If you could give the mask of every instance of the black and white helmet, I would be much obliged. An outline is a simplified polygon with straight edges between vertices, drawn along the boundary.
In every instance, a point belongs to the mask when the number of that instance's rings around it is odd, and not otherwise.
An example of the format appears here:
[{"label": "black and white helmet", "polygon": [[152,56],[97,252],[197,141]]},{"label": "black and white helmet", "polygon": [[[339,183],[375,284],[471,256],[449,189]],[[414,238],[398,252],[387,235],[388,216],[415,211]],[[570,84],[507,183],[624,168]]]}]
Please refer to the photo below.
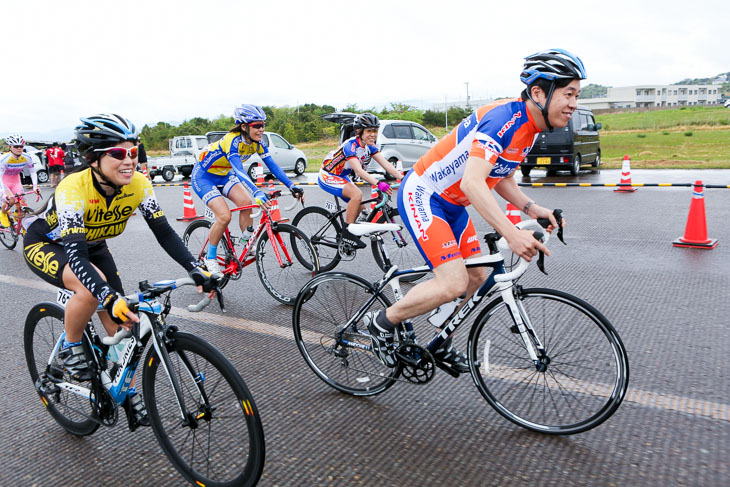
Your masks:
[{"label": "black and white helmet", "polygon": [[380,123],[378,117],[372,114],[368,113],[364,113],[356,116],[353,123],[353,126],[355,129],[378,128],[380,127]]},{"label": "black and white helmet", "polygon": [[23,137],[21,135],[17,134],[10,134],[12,135],[8,135],[5,139],[6,144],[11,147],[14,146],[23,146],[25,145],[25,141]]},{"label": "black and white helmet", "polygon": [[135,125],[125,118],[119,115],[102,113],[83,118],[81,118],[81,124],[75,127],[75,134],[79,149],[82,152],[91,148],[96,148],[103,147],[126,141],[138,143],[138,134]]},{"label": "black and white helmet", "polygon": [[581,60],[576,56],[567,51],[560,49],[550,49],[533,54],[526,57],[523,70],[520,76],[521,81],[527,85],[531,84],[536,80],[542,78],[551,81],[558,79],[587,79],[585,68]]}]

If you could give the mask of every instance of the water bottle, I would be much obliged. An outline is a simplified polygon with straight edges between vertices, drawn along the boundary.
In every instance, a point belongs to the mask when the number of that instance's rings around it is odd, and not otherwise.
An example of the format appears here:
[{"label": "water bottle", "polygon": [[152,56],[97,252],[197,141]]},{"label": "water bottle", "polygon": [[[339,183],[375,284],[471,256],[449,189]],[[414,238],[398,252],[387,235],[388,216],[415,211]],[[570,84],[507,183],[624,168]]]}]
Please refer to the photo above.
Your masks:
[{"label": "water bottle", "polygon": [[459,297],[452,301],[443,304],[431,312],[427,319],[430,324],[440,329],[454,313],[463,300],[463,297]]},{"label": "water bottle", "polygon": [[130,336],[121,340],[118,344],[110,346],[108,350],[108,356],[110,361],[117,363],[123,358],[125,349],[132,339]]}]

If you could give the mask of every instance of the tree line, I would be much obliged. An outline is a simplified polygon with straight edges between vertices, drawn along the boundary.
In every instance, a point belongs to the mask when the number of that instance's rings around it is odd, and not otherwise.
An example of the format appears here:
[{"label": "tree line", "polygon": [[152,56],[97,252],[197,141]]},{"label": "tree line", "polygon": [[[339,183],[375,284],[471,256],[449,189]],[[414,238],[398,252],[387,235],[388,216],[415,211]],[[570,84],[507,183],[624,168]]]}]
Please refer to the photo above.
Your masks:
[{"label": "tree line", "polygon": [[[267,116],[267,130],[279,133],[291,143],[311,142],[326,139],[337,139],[339,134],[339,125],[322,119],[322,115],[338,111],[332,106],[327,105],[306,104],[296,107],[278,107],[266,106],[262,107]],[[176,136],[189,135],[202,135],[210,131],[230,130],[234,126],[233,117],[221,115],[213,120],[197,117],[187,120],[176,126],[165,122],[159,122],[153,126],[145,125],[141,131],[141,139],[148,150],[168,150],[168,140]],[[428,127],[444,126],[446,121],[446,113],[429,110],[424,111],[406,104],[392,103],[389,108],[380,109],[360,109],[355,105],[346,106],[341,111],[356,113],[371,112],[381,118],[413,121]],[[448,111],[448,125],[452,126],[470,114],[472,110],[452,106]]]}]

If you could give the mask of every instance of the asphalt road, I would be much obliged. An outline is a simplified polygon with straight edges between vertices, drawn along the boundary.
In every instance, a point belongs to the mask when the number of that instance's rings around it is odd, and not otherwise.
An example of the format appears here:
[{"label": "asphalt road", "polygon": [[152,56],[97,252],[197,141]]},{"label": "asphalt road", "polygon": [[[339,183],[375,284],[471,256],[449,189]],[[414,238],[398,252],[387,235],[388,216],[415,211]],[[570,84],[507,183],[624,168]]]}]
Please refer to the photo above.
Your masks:
[{"label": "asphalt road", "polygon": [[[252,267],[244,270],[243,278],[226,287],[228,315],[223,321],[214,305],[192,320],[181,313],[174,318],[182,329],[199,334],[219,348],[236,366],[254,395],[266,431],[267,459],[261,486],[361,485],[376,486],[469,485],[725,485],[730,475],[726,454],[730,439],[730,395],[727,360],[730,338],[727,319],[730,309],[730,190],[705,190],[708,235],[721,243],[712,251],[675,248],[670,243],[684,233],[692,194],[691,188],[642,188],[632,194],[618,194],[607,188],[526,188],[526,192],[540,204],[566,210],[566,247],[553,240],[545,277],[532,267],[521,282],[525,285],[551,287],[578,295],[598,308],[613,322],[629,352],[631,377],[628,396],[613,418],[592,431],[569,437],[550,437],[528,432],[506,421],[488,406],[467,376],[454,379],[439,371],[433,382],[422,387],[398,384],[376,398],[355,399],[329,388],[308,369],[291,338],[291,310],[267,296]],[[4,413],[0,447],[4,453],[0,484],[21,486],[130,485],[180,486],[186,485],[162,453],[149,429],[129,433],[122,424],[79,439],[65,432],[46,413],[33,388],[23,361],[22,334],[24,319],[32,304],[55,297],[26,267],[19,250],[0,250],[1,323],[5,338],[0,343],[0,374],[6,391],[0,397],[0,408]],[[180,277],[185,272],[163,253],[139,215],[132,218],[124,235],[109,242],[128,292],[140,281]],[[182,188],[161,186],[156,191],[166,213],[181,234],[186,225],[173,219],[182,215]],[[374,280],[379,274],[368,252],[361,252],[356,260],[339,267]],[[675,176],[685,183],[704,178],[706,183],[727,184],[728,171],[691,172]],[[197,299],[194,290],[183,289],[172,298],[176,310]],[[307,204],[322,204],[325,196],[317,187],[306,187]],[[489,227],[477,217],[477,230],[485,233]],[[643,182],[672,182],[661,178]],[[469,333],[460,329],[461,340]]]}]

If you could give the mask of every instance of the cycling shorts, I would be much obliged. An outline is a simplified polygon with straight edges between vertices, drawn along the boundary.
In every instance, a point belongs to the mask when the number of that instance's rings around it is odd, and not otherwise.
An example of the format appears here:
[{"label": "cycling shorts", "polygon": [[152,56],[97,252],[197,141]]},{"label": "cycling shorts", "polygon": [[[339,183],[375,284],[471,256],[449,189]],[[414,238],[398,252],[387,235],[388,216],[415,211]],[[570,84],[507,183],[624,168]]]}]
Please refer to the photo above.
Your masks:
[{"label": "cycling shorts", "polygon": [[343,189],[348,184],[353,184],[347,174],[341,175],[335,175],[320,168],[318,179],[318,185],[326,192],[342,199],[347,202],[350,199],[343,196]]},{"label": "cycling shorts", "polygon": [[10,197],[16,194],[22,194],[24,191],[19,173],[14,175],[3,175],[2,182],[5,189],[6,196]]},{"label": "cycling shorts", "polygon": [[423,183],[420,177],[413,171],[409,171],[401,184],[398,194],[398,209],[403,222],[413,237],[422,255],[432,269],[446,262],[460,258],[465,259],[482,253],[474,225],[467,211],[466,207],[448,202]]},{"label": "cycling shorts", "polygon": [[[68,262],[68,258],[64,248],[61,244],[48,239],[45,232],[48,228],[44,220],[40,219],[33,222],[28,228],[23,241],[23,252],[26,263],[31,270],[45,281],[57,287],[65,288],[62,278],[64,268]],[[89,260],[105,277],[108,284],[117,292],[125,295],[117,267],[105,241],[88,245]]]},{"label": "cycling shorts", "polygon": [[[228,197],[231,190],[236,184],[241,184],[245,188],[238,176],[232,171],[225,175],[218,175],[212,174],[203,169],[200,165],[196,164],[191,175],[191,180],[193,189],[200,199],[207,205],[209,201],[217,197],[222,196]],[[218,188],[222,186],[222,193]]]}]

